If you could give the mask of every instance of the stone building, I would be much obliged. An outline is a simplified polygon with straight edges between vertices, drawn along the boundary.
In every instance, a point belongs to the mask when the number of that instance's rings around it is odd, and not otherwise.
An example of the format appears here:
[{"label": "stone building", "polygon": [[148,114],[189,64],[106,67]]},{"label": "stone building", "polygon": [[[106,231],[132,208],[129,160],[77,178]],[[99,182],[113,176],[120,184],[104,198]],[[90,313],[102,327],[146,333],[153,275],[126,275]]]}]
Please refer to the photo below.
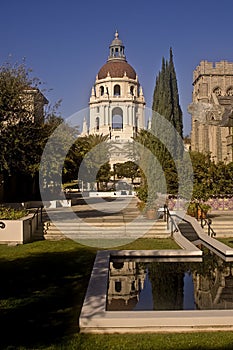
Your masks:
[{"label": "stone building", "polygon": [[38,88],[30,87],[28,87],[28,88],[24,90],[22,97],[23,100],[25,105],[25,109],[29,112],[28,113],[30,119],[33,123],[42,124],[44,123],[44,109],[45,105],[47,105],[49,101],[46,98]]},{"label": "stone building", "polygon": [[82,135],[91,134],[98,134],[109,135],[110,142],[117,144],[116,151],[111,153],[111,157],[110,162],[112,166],[115,163],[124,162],[128,160],[127,149],[128,151],[128,143],[132,142],[132,137],[141,129],[145,128],[145,120],[144,113],[145,101],[142,89],[139,83],[138,77],[133,67],[127,62],[123,44],[119,37],[117,30],[114,39],[109,47],[109,54],[107,62],[101,67],[97,75],[93,86],[89,103],[89,122],[85,119],[83,123]]},{"label": "stone building", "polygon": [[206,61],[201,61],[199,66],[196,67],[193,74],[193,91],[192,102],[187,109],[192,116],[191,141],[191,150],[207,154],[210,154],[212,160],[216,162],[223,161],[227,163],[231,162],[233,160],[232,155],[233,137],[232,133],[233,121],[233,63],[225,61],[222,61],[214,63]]}]

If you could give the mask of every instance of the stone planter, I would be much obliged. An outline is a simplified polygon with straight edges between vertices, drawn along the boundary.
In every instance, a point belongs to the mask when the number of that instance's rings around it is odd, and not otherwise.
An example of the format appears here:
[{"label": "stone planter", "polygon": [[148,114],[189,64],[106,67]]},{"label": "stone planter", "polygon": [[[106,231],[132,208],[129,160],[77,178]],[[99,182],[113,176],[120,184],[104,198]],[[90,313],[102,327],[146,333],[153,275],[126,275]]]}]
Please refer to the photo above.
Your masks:
[{"label": "stone planter", "polygon": [[27,216],[17,220],[0,220],[0,244],[22,244],[27,243],[33,241],[33,234],[36,230],[38,226],[38,220],[41,218],[36,215],[37,216],[33,216],[33,214],[32,214],[27,215]]}]

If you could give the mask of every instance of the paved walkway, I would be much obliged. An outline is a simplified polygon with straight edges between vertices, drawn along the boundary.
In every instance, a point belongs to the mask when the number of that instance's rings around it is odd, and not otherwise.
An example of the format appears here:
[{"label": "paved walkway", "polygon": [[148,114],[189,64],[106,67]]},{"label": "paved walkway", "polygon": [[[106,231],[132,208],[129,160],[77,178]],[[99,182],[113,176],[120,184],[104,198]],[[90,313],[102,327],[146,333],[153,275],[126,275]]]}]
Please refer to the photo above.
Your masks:
[{"label": "paved walkway", "polygon": [[104,223],[105,225],[112,224],[122,225],[131,221],[138,217],[143,217],[137,207],[138,199],[134,197],[112,198],[91,198],[87,197],[87,198],[80,199],[80,203],[76,205],[72,206],[72,210],[81,218],[86,222],[100,224]]}]

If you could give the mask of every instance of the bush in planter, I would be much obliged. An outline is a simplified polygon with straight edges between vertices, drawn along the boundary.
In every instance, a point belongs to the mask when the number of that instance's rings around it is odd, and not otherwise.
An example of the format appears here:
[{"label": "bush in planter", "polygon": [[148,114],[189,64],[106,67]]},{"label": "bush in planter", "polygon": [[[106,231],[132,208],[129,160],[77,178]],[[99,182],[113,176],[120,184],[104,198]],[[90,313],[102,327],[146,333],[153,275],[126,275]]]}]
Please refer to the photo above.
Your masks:
[{"label": "bush in planter", "polygon": [[199,208],[201,208],[201,210],[204,215],[205,217],[210,210],[211,210],[211,206],[205,203],[199,203]]},{"label": "bush in planter", "polygon": [[196,202],[192,202],[190,203],[189,204],[187,210],[187,214],[193,217],[195,217],[197,212],[197,204]]},{"label": "bush in planter", "polygon": [[137,208],[138,208],[140,212],[144,212],[145,211],[146,203],[142,201],[139,201],[137,204]]},{"label": "bush in planter", "polygon": [[206,216],[206,215],[211,208],[211,206],[205,203],[190,202],[188,207],[187,210],[187,214],[191,216],[201,218],[202,215]]},{"label": "bush in planter", "polygon": [[0,206],[0,220],[16,220],[26,216],[29,212],[28,210],[22,209],[15,209],[3,206]]}]

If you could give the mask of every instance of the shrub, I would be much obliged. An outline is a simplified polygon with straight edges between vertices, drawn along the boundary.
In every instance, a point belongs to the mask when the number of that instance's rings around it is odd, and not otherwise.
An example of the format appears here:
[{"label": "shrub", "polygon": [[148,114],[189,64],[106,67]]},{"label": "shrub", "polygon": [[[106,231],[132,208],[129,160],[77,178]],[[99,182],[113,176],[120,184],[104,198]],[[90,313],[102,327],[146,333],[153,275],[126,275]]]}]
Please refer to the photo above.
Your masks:
[{"label": "shrub", "polygon": [[16,220],[21,218],[25,216],[29,213],[29,211],[24,209],[15,209],[2,206],[0,206],[0,220]]}]

